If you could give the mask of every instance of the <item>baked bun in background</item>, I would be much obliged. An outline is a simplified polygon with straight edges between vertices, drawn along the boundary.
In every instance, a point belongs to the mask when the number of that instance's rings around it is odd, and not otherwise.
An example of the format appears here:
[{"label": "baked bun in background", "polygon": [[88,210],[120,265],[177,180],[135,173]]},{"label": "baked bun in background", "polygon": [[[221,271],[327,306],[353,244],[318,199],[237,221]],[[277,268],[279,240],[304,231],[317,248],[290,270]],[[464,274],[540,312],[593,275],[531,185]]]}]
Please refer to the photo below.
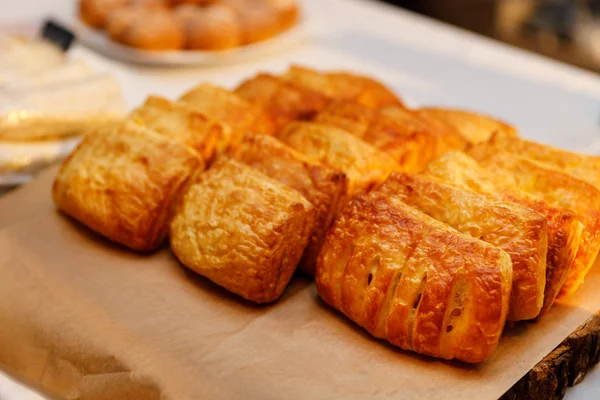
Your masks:
[{"label": "baked bun in background", "polygon": [[299,15],[299,11],[298,6],[295,0],[262,0],[269,7],[274,10],[277,16],[278,20],[279,30],[280,32],[290,28],[297,22]]},{"label": "baked bun in background", "polygon": [[89,26],[96,28],[101,28],[105,27],[107,20],[109,14],[116,9],[121,8],[129,3],[129,0],[81,0],[79,4],[79,14],[82,21]]},{"label": "baked bun in background", "polygon": [[218,0],[167,0],[168,4],[173,7],[186,4],[202,6],[212,4],[218,2]]},{"label": "baked bun in background", "polygon": [[219,4],[214,4],[203,7],[199,7],[189,4],[176,7],[175,13],[179,21],[181,21],[186,35],[186,48],[194,50],[223,50],[237,47],[242,44],[242,30],[236,13],[230,6]]},{"label": "baked bun in background", "polygon": [[112,12],[108,20],[106,29],[109,36],[112,40],[125,45],[145,50],[175,50],[182,49],[185,44],[185,33],[177,17],[169,9],[156,8],[152,7],[148,8],[141,5],[137,5],[120,9]]},{"label": "baked bun in background", "polygon": [[250,44],[266,40],[276,35],[279,31],[279,24],[277,12],[263,0],[222,0],[221,3],[230,6],[237,14],[243,36],[243,44]]}]

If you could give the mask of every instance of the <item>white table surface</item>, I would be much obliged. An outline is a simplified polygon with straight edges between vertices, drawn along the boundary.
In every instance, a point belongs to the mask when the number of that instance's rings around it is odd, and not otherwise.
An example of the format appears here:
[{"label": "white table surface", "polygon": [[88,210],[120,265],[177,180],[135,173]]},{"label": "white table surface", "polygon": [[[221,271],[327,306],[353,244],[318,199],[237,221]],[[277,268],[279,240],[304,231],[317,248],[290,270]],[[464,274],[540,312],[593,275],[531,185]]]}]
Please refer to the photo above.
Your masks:
[{"label": "white table surface", "polygon": [[[495,115],[516,125],[524,136],[542,142],[589,153],[600,154],[600,77],[596,74],[552,61],[399,9],[373,2],[358,0],[300,0],[305,12],[305,21],[309,37],[306,42],[285,52],[236,65],[169,69],[129,65],[106,59],[78,45],[72,51],[73,56],[83,57],[101,69],[112,71],[122,85],[127,104],[132,107],[142,102],[149,93],[175,97],[203,80],[230,86],[260,70],[281,71],[291,63],[305,64],[319,68],[350,69],[374,75],[397,91],[409,105],[427,104],[444,105],[467,108]],[[72,18],[73,2],[68,0],[2,0],[0,4],[0,24],[20,20],[38,20],[51,14],[66,19]],[[600,398],[600,368],[596,368],[581,384],[568,390],[566,400],[588,400]],[[0,399],[39,399],[19,392],[18,386],[9,378],[0,374]]]}]

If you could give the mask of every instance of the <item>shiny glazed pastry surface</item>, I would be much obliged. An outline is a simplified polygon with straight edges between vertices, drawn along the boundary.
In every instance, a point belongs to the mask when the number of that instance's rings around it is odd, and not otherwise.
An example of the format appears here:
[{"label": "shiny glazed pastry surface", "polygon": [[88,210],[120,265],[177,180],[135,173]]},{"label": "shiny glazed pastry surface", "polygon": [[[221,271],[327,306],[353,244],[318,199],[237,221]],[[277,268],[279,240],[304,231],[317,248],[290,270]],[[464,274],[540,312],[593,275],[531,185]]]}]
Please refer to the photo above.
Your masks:
[{"label": "shiny glazed pastry surface", "polygon": [[399,106],[389,106],[374,110],[353,102],[336,102],[331,104],[316,117],[315,122],[328,124],[348,131],[358,137],[381,150],[386,152],[402,166],[404,171],[416,173],[422,170],[427,163],[452,150],[461,150],[465,148],[466,144],[462,137],[451,128],[441,123],[432,123],[428,120],[419,116],[415,112]]},{"label": "shiny glazed pastry surface", "polygon": [[327,235],[317,263],[316,283],[320,295],[329,304],[374,335],[404,349],[445,359],[457,359],[472,363],[485,361],[495,349],[503,329],[508,310],[512,275],[510,256],[501,249],[463,234],[391,197],[375,191],[365,195],[359,195],[350,201]]},{"label": "shiny glazed pastry surface", "polygon": [[499,132],[512,136],[517,135],[516,129],[510,125],[498,120],[478,113],[455,109],[435,108],[422,108],[417,111],[420,115],[440,120],[454,128],[468,143],[475,144],[487,141],[494,133]]},{"label": "shiny glazed pastry surface", "polygon": [[470,153],[487,169],[496,176],[501,176],[521,190],[542,198],[552,205],[573,210],[583,225],[582,239],[573,264],[561,289],[559,296],[566,296],[571,294],[580,286],[600,251],[600,190],[588,183],[563,172],[557,169],[549,168],[530,159],[518,156],[490,147],[474,147]]},{"label": "shiny glazed pastry surface", "polygon": [[393,172],[379,189],[381,193],[398,199],[405,203],[461,232],[496,246],[510,254],[513,267],[513,278],[508,319],[514,321],[533,319],[538,316],[543,305],[546,273],[546,260],[548,244],[547,231],[547,221],[545,216],[528,208],[512,203],[498,201],[484,195],[480,195],[430,177]]},{"label": "shiny glazed pastry surface", "polygon": [[524,157],[545,163],[577,178],[586,181],[600,189],[600,157],[571,152],[527,140],[517,136],[508,135],[500,133],[497,133],[484,145],[496,148]]},{"label": "shiny glazed pastry surface", "polygon": [[181,96],[180,101],[188,105],[193,109],[206,115],[228,127],[225,134],[217,143],[217,151],[221,152],[229,148],[233,148],[239,144],[246,133],[251,132],[272,134],[274,129],[271,118],[261,107],[249,102],[235,93],[223,88],[205,83],[197,86]]},{"label": "shiny glazed pastry surface", "polygon": [[326,232],[333,222],[339,207],[345,196],[347,188],[347,180],[345,174],[325,165],[311,161],[300,153],[289,147],[273,137],[265,135],[248,135],[234,155],[237,160],[296,190],[314,206],[316,213],[314,230],[299,266],[302,270],[314,276],[316,259]]},{"label": "shiny glazed pastry surface", "polygon": [[184,265],[228,290],[256,303],[272,302],[280,296],[291,278],[313,232],[316,210],[300,193],[250,167],[233,160],[220,159],[205,173],[197,174],[178,205],[170,230],[170,241],[173,252]]},{"label": "shiny glazed pastry surface", "polygon": [[193,171],[202,170],[205,165],[198,154],[187,146],[141,126],[127,122],[115,127],[88,135],[63,164],[53,184],[53,199],[58,208],[90,228],[112,240],[138,251],[147,252],[155,250],[161,245],[167,233],[172,202]]},{"label": "shiny glazed pastry surface", "polygon": [[281,140],[315,162],[321,162],[345,173],[348,179],[348,196],[368,191],[384,181],[391,172],[401,170],[401,166],[385,153],[345,131],[327,125],[307,122],[295,122],[288,125],[278,136]]},{"label": "shiny glazed pastry surface", "polygon": [[150,96],[143,105],[134,110],[129,116],[129,120],[143,125],[159,133],[173,138],[186,144],[198,152],[207,162],[213,157],[217,142],[225,136],[224,130],[228,129],[219,123],[212,120],[203,114],[195,111],[184,103],[173,103],[166,99],[155,96]]},{"label": "shiny glazed pastry surface", "polygon": [[262,73],[241,83],[236,90],[237,94],[249,101],[260,105],[265,108],[274,120],[276,132],[280,130],[288,123],[295,120],[310,120],[321,110],[325,107],[328,102],[328,98],[318,92],[273,75]]}]

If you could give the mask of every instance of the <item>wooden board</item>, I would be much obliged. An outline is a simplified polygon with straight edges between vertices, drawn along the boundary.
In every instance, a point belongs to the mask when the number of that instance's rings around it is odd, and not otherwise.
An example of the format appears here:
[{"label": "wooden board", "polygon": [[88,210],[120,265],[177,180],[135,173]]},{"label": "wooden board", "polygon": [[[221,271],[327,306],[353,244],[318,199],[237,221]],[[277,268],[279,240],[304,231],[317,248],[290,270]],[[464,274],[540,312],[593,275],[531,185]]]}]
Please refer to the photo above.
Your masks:
[{"label": "wooden board", "polygon": [[526,375],[501,397],[501,400],[528,399],[562,399],[568,387],[576,384],[582,381],[586,375],[600,360],[600,313],[597,313],[567,338],[551,353],[540,362]]}]

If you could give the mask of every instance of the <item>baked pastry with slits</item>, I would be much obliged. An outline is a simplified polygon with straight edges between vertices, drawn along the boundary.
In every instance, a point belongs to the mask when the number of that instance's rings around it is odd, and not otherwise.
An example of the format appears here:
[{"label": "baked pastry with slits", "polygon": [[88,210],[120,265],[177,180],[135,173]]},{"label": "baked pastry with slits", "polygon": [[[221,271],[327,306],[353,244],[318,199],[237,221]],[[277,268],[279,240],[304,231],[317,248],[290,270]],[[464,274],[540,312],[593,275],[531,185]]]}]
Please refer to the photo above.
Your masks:
[{"label": "baked pastry with slits", "polygon": [[265,108],[275,122],[276,131],[280,130],[288,123],[295,120],[310,120],[321,110],[326,106],[329,100],[326,96],[314,91],[272,75],[261,73],[254,77],[244,81],[237,87],[236,93],[252,103],[257,104]]},{"label": "baked pastry with slits", "polygon": [[575,260],[559,293],[559,297],[565,297],[575,292],[581,284],[595,260],[600,250],[600,190],[588,183],[573,177],[557,169],[549,168],[530,159],[499,150],[493,147],[483,146],[477,146],[472,149],[471,155],[492,174],[507,184],[513,185],[524,191],[544,199],[552,205],[573,210],[583,225],[582,238]]},{"label": "baked pastry with slits", "polygon": [[172,203],[193,172],[204,169],[203,160],[196,152],[184,144],[135,123],[125,122],[109,129],[88,135],[63,164],[53,184],[53,200],[61,211],[109,239],[141,252],[148,252],[158,249],[167,234]]},{"label": "baked pastry with slits", "polygon": [[315,162],[323,163],[345,173],[348,179],[348,197],[368,191],[382,183],[392,171],[401,171],[401,166],[393,160],[390,156],[347,132],[327,125],[307,122],[297,122],[289,124],[278,136],[281,140]]},{"label": "baked pastry with slits", "polygon": [[229,148],[235,148],[241,141],[245,134],[249,132],[254,133],[272,134],[274,130],[270,116],[260,107],[249,102],[232,91],[207,83],[202,83],[181,96],[180,101],[188,105],[195,110],[204,114],[228,127],[228,135],[224,135],[216,144],[217,152],[222,152]]},{"label": "baked pastry with slits", "polygon": [[583,226],[574,211],[553,205],[541,198],[534,196],[515,187],[508,187],[502,184],[499,179],[486,171],[473,159],[463,153],[449,153],[428,165],[425,174],[439,178],[461,187],[505,201],[515,202],[545,215],[548,221],[548,250],[546,264],[546,287],[544,293],[544,303],[541,314],[545,313],[551,308],[573,265],[582,239]]},{"label": "baked pastry with slits", "polygon": [[389,106],[374,110],[353,102],[334,102],[316,116],[315,122],[324,123],[344,129],[381,150],[385,151],[401,165],[405,171],[415,173],[421,171],[427,163],[452,150],[463,150],[467,144],[457,132],[442,123],[432,123],[428,120],[405,108],[397,106]]},{"label": "baked pastry with slits", "polygon": [[256,303],[269,303],[280,297],[292,276],[311,237],[315,220],[315,208],[298,192],[250,167],[235,161],[221,158],[217,160],[209,170],[201,174],[197,174],[179,203],[171,225],[170,234],[171,248],[182,264],[228,290]]},{"label": "baked pastry with slits", "polygon": [[542,162],[559,169],[566,173],[600,188],[600,157],[575,153],[527,140],[517,136],[506,135],[497,131],[484,146],[490,146],[518,155]]},{"label": "baked pastry with slits", "polygon": [[134,110],[128,118],[130,121],[141,124],[159,133],[180,141],[197,151],[203,158],[205,162],[210,161],[214,155],[216,143],[224,137],[226,128],[221,124],[212,120],[203,114],[195,111],[184,103],[173,103],[166,99],[155,96],[150,96],[143,105]]},{"label": "baked pastry with slits", "polygon": [[292,65],[283,76],[283,78],[301,86],[305,87],[322,94],[333,100],[346,101],[355,102],[368,107],[375,108],[387,106],[391,105],[396,106],[403,106],[402,101],[388,88],[380,82],[372,78],[341,71],[323,72],[300,66]]},{"label": "baked pastry with slits", "polygon": [[508,310],[512,275],[510,256],[501,249],[459,232],[393,198],[375,191],[365,195],[359,195],[350,201],[327,235],[317,262],[316,284],[320,296],[330,305],[343,313],[372,334],[406,350],[445,359],[456,359],[471,363],[482,362],[489,358],[496,348],[503,329]]},{"label": "baked pastry with slits", "polygon": [[265,135],[247,135],[239,148],[234,155],[236,159],[274,179],[296,190],[301,194],[315,207],[316,213],[314,230],[299,266],[304,271],[314,276],[316,259],[326,232],[330,227],[344,198],[347,188],[347,180],[345,174],[330,167],[310,160],[298,152],[273,137]]},{"label": "baked pastry with slits", "polygon": [[422,108],[417,111],[419,115],[431,118],[438,119],[454,128],[469,144],[475,144],[488,141],[495,132],[501,132],[507,135],[516,136],[517,132],[514,127],[506,123],[485,115],[467,111],[454,109],[434,108]]},{"label": "baked pastry with slits", "polygon": [[445,223],[459,231],[499,247],[510,255],[513,267],[513,278],[508,320],[515,321],[532,319],[538,316],[543,305],[546,276],[546,261],[548,245],[547,228],[547,220],[544,215],[514,203],[500,201],[460,188],[437,179],[421,175],[412,175],[404,173],[392,173],[377,191],[398,199],[437,220]]}]

